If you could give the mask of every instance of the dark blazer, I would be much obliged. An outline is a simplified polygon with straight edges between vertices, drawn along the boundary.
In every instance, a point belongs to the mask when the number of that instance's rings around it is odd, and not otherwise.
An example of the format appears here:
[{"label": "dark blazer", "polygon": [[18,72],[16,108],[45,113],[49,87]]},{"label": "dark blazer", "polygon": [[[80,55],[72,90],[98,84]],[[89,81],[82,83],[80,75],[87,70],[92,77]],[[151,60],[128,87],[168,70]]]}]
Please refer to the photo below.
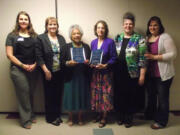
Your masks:
[{"label": "dark blazer", "polygon": [[[61,67],[65,73],[65,81],[67,81],[71,80],[73,73],[73,69],[76,67],[70,67],[66,66],[66,61],[67,61],[71,60],[71,56],[70,49],[71,48],[73,47],[72,43],[70,43],[66,44],[66,45],[62,47],[62,51],[60,56],[60,60],[61,64],[60,62]],[[82,42],[83,49],[84,47],[86,59],[90,59],[90,56],[91,52],[90,48],[87,44],[83,43]],[[90,69],[88,65],[84,64],[84,69],[85,67],[84,71],[86,76],[87,74],[87,77],[91,77],[89,76],[90,74]]]},{"label": "dark blazer", "polygon": [[[36,53],[36,57],[38,65],[40,65],[45,64],[47,68],[51,71],[52,71],[53,59],[53,52],[50,41],[48,37],[47,33],[46,33],[39,35],[37,38]],[[62,51],[62,45],[63,47],[66,43],[66,42],[63,36],[62,36],[58,34],[57,36],[60,47],[60,55]]]}]

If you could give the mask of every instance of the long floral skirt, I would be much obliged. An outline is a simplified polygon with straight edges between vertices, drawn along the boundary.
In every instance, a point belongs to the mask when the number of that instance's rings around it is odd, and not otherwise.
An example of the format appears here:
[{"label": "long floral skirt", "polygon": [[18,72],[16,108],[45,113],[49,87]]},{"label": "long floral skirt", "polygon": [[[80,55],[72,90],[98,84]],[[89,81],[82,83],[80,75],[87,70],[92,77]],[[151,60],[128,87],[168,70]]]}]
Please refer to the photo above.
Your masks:
[{"label": "long floral skirt", "polygon": [[109,111],[113,109],[113,96],[112,79],[112,72],[102,72],[94,71],[92,76],[91,87],[91,108],[93,111],[100,112],[105,112]]}]

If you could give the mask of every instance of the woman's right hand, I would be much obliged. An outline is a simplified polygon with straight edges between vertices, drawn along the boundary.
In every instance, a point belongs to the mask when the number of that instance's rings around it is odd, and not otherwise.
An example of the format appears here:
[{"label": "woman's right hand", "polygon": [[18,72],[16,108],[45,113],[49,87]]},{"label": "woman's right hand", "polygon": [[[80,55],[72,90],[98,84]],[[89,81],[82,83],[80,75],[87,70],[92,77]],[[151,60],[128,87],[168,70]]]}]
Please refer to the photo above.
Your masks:
[{"label": "woman's right hand", "polygon": [[27,71],[28,72],[30,72],[30,66],[27,64],[21,64],[21,68]]},{"label": "woman's right hand", "polygon": [[145,59],[154,60],[154,55],[150,53],[147,53],[143,55],[147,58]]},{"label": "woman's right hand", "polygon": [[90,63],[90,61],[88,59],[84,61],[84,64],[89,65]]},{"label": "woman's right hand", "polygon": [[30,71],[30,72],[34,71],[34,70],[36,67],[36,63],[29,65]]},{"label": "woman's right hand", "polygon": [[90,64],[91,69],[92,68],[95,68],[96,66],[97,65]]},{"label": "woman's right hand", "polygon": [[44,72],[45,74],[45,79],[47,80],[51,80],[52,76],[51,72],[48,70]]},{"label": "woman's right hand", "polygon": [[51,72],[49,70],[44,63],[43,65],[42,63],[41,67],[44,72],[45,76],[46,81],[47,80],[51,80],[52,76]]},{"label": "woman's right hand", "polygon": [[66,65],[69,66],[74,66],[78,64],[79,63],[73,60],[69,60],[71,61],[67,61]]}]

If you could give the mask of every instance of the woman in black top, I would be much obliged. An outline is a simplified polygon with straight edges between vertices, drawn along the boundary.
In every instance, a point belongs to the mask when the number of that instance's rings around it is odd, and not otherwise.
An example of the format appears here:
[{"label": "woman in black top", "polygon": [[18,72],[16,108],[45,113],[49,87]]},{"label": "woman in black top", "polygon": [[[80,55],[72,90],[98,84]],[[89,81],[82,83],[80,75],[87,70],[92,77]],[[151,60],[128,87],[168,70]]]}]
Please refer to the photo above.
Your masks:
[{"label": "woman in black top", "polygon": [[146,61],[144,55],[146,51],[146,46],[145,41],[140,34],[134,32],[135,22],[135,18],[133,14],[131,13],[126,13],[123,17],[123,30],[124,32],[119,35],[116,36],[116,49],[118,54],[118,58],[115,67],[114,80],[115,84],[114,95],[114,105],[115,109],[118,113],[118,124],[120,125],[124,124],[127,129],[133,125],[133,117],[134,113],[135,113],[141,109],[141,102],[145,103],[142,101],[140,102],[141,97],[143,97],[143,89],[139,86],[143,86],[144,82],[145,75],[146,69]]},{"label": "woman in black top", "polygon": [[6,43],[6,53],[8,58],[11,62],[11,69],[10,67],[11,78],[14,84],[16,92],[17,99],[19,104],[18,103],[18,107],[20,115],[21,123],[24,128],[29,129],[31,128],[32,123],[35,123],[36,121],[32,108],[33,96],[33,92],[35,88],[36,80],[38,74],[36,68],[35,46],[36,42],[36,34],[33,29],[29,15],[26,12],[22,11],[17,15],[16,24],[14,30],[7,36]]},{"label": "woman in black top", "polygon": [[60,125],[61,121],[62,122],[60,114],[63,86],[63,73],[60,66],[60,59],[61,47],[66,44],[65,43],[65,38],[58,34],[58,30],[59,26],[57,19],[53,17],[48,17],[45,22],[45,33],[42,34],[38,36],[38,43],[36,47],[37,62],[40,66],[43,72],[44,80],[45,103],[45,113],[46,121],[56,126]]}]

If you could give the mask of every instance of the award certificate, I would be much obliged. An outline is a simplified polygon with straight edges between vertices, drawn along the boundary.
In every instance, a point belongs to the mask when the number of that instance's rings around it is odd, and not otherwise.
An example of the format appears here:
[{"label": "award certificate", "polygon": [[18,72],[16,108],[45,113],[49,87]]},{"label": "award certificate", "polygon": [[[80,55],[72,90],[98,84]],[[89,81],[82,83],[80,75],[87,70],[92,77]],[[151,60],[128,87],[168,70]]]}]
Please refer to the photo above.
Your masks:
[{"label": "award certificate", "polygon": [[93,50],[91,53],[90,63],[94,65],[101,64],[102,62],[103,51],[99,49],[97,50]]},{"label": "award certificate", "polygon": [[71,59],[79,63],[84,63],[85,59],[86,60],[84,48],[71,48],[70,52],[71,50]]}]

